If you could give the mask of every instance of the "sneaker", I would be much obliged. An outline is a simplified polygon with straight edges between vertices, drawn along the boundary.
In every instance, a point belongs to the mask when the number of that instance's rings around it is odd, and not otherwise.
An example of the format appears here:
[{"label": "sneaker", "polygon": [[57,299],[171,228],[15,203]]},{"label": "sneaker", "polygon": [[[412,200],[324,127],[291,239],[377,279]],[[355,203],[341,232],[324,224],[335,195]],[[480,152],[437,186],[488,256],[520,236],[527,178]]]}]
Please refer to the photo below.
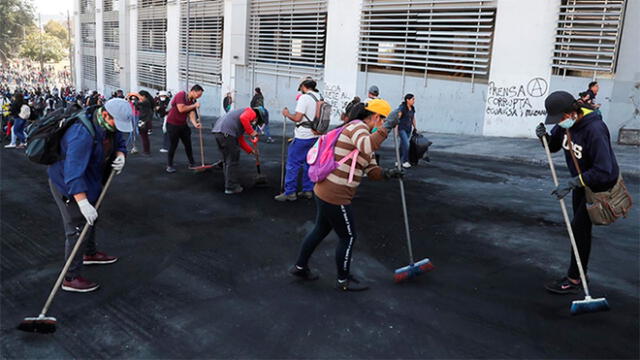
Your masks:
[{"label": "sneaker", "polygon": [[5,148],[9,149],[16,148],[16,145],[14,144],[7,144],[9,145],[5,145],[4,149]]},{"label": "sneaker", "polygon": [[545,285],[546,290],[552,293],[557,294],[578,294],[581,290],[582,287],[580,283],[576,284],[570,281],[568,277],[564,277],[560,279],[550,282]]},{"label": "sneaker", "polygon": [[73,292],[79,292],[84,293],[94,291],[98,289],[99,285],[96,283],[83,278],[78,276],[70,280],[65,279],[62,284],[62,290]]},{"label": "sneaker", "polygon": [[296,194],[292,194],[288,195],[284,193],[282,193],[274,197],[275,200],[280,202],[293,201],[297,200],[297,196]]},{"label": "sneaker", "polygon": [[366,285],[361,284],[359,280],[352,276],[350,276],[346,279],[338,279],[336,283],[337,289],[341,291],[350,291],[355,292],[368,290],[370,288]]},{"label": "sneaker", "polygon": [[411,168],[411,164],[408,162],[404,162],[402,165],[403,167],[407,169],[410,168]]},{"label": "sneaker", "polygon": [[164,153],[168,153],[168,150],[163,148],[159,150],[159,152]]},{"label": "sneaker", "polygon": [[168,173],[175,173],[177,171],[174,167],[170,166],[167,166],[166,171]]},{"label": "sneaker", "polygon": [[302,191],[304,192],[299,192],[297,195],[298,198],[308,199],[312,199],[313,197],[313,192],[309,191]]},{"label": "sneaker", "polygon": [[239,185],[232,189],[225,189],[225,194],[230,195],[238,194],[242,192],[243,191],[243,187]]},{"label": "sneaker", "polygon": [[83,260],[83,264],[85,265],[104,264],[111,264],[117,261],[118,257],[110,256],[102,252],[97,252],[93,255],[84,255]]},{"label": "sneaker", "polygon": [[137,148],[135,147],[133,147],[130,152],[130,154],[137,154],[138,152]]},{"label": "sneaker", "polygon": [[268,143],[274,143],[274,140],[270,137],[268,137],[266,141]]},{"label": "sneaker", "polygon": [[219,160],[212,164],[212,165],[214,168],[223,169],[224,167],[224,162],[223,160]]},{"label": "sneaker", "polygon": [[296,265],[294,265],[289,269],[289,273],[293,276],[306,281],[312,281],[316,280],[320,277],[319,276],[311,271],[307,266],[307,268],[303,268]]}]

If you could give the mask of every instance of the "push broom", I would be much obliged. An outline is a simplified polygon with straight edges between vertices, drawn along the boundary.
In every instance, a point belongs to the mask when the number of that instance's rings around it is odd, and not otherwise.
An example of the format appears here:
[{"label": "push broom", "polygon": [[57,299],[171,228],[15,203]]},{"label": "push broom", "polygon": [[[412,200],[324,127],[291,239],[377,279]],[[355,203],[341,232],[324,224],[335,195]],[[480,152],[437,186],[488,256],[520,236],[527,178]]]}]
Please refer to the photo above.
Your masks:
[{"label": "push broom", "polygon": [[[212,164],[205,164],[203,137],[202,132],[202,127],[201,127],[197,129],[199,130],[200,153],[201,165],[192,167],[190,167],[190,170],[192,170],[196,172],[203,172],[210,169],[214,167],[214,165]],[[201,119],[199,111],[199,109],[196,109],[196,112],[198,120],[201,124]]]},{"label": "push broom", "polygon": [[[395,270],[394,279],[396,283],[399,283],[416,277],[434,268],[434,266],[430,259],[426,258],[415,263],[414,258],[410,230],[409,225],[403,179],[399,178],[400,189],[403,211],[404,222],[406,235],[409,258],[409,265]],[[394,131],[394,144],[397,164],[396,165],[399,170],[401,169],[401,165],[397,137],[397,127]]]},{"label": "push broom", "polygon": [[[25,332],[42,333],[52,333],[56,331],[57,321],[55,317],[45,316],[54,298],[58,291],[71,263],[75,257],[89,230],[91,225],[87,222],[84,226],[82,231],[65,264],[51,291],[39,316],[35,317],[27,317],[18,325],[17,329]],[[95,208],[98,210],[110,185],[115,174],[115,170],[112,170],[108,179],[97,201]]]},{"label": "push broom", "polygon": [[267,181],[266,176],[261,173],[260,160],[259,150],[258,145],[258,141],[254,142],[255,148],[255,152],[256,164],[257,172],[255,180],[255,186],[258,187],[263,187],[267,186]]},{"label": "push broom", "polygon": [[[591,298],[585,274],[577,247],[566,207],[564,199],[560,199],[559,202],[570,239],[572,248],[579,271],[580,276],[585,295],[584,300],[577,300],[573,301],[570,309],[571,315],[576,315],[610,310],[610,308],[606,298]],[[552,175],[556,188],[559,184],[551,155],[546,137],[542,137],[542,139]]]}]

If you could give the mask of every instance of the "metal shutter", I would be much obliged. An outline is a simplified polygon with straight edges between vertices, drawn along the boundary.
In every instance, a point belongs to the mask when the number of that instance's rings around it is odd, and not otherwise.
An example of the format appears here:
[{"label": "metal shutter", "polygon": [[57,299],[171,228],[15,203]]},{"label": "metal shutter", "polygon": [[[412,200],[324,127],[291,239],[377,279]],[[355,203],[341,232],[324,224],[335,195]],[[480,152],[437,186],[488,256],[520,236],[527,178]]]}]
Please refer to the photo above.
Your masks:
[{"label": "metal shutter", "polygon": [[138,83],[142,86],[162,90],[166,88],[166,33],[167,25],[166,0],[140,0],[138,4],[138,61],[137,65],[138,77]]},{"label": "metal shutter", "polygon": [[364,71],[422,74],[426,79],[427,73],[475,79],[488,77],[495,22],[496,6],[495,1],[433,0],[364,0],[361,24],[361,37],[359,49],[359,63]]},{"label": "metal shutter", "polygon": [[119,25],[118,21],[105,21],[103,25],[104,47],[115,48],[115,49],[119,48]]},{"label": "metal shutter", "polygon": [[594,78],[597,72],[611,73],[615,72],[616,61],[626,3],[626,0],[562,0],[560,11],[552,66],[556,74],[578,73],[583,72],[593,73]]},{"label": "metal shutter", "polygon": [[79,17],[80,25],[80,43],[79,43],[81,55],[82,87],[88,89],[96,89],[96,71],[96,47],[95,0],[80,0],[80,13]]},{"label": "metal shutter", "polygon": [[87,55],[83,55],[82,58],[82,63],[83,79],[91,81],[95,81],[96,79],[96,56]]},{"label": "metal shutter", "polygon": [[316,78],[322,78],[324,69],[327,9],[327,0],[252,0],[250,6],[250,19],[248,48],[249,52],[249,65],[254,72],[281,75],[295,77],[310,75]]},{"label": "metal shutter", "polygon": [[[180,42],[179,64],[180,72],[180,79],[185,81],[188,72],[190,85],[195,83],[206,84],[221,84],[221,79],[224,0],[181,0]],[[187,60],[187,47],[189,56]]]},{"label": "metal shutter", "polygon": [[109,58],[104,58],[104,72],[105,84],[110,85],[116,87],[120,87],[120,69],[119,64],[117,59]]},{"label": "metal shutter", "polygon": [[116,12],[120,10],[119,5],[120,7],[120,1],[118,0],[103,0],[103,12]]}]

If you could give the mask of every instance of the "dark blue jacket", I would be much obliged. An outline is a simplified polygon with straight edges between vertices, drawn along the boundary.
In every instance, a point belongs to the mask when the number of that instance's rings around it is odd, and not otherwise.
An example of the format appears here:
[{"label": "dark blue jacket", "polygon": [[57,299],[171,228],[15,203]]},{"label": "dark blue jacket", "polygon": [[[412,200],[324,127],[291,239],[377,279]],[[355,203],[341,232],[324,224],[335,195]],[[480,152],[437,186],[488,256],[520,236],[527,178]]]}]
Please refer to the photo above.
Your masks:
[{"label": "dark blue jacket", "polygon": [[[619,175],[619,168],[612,148],[609,130],[603,120],[599,111],[583,109],[588,114],[569,129],[573,145],[573,150],[582,173],[582,178],[586,185],[596,192],[608,190],[615,184]],[[565,148],[565,158],[572,177],[578,176],[578,172],[574,165],[569,149],[568,140],[564,129],[557,125],[551,131],[549,148],[553,153]]]},{"label": "dark blue jacket", "polygon": [[104,175],[109,173],[111,164],[104,161],[114,159],[116,151],[126,152],[126,142],[121,133],[117,131],[113,135],[113,144],[109,154],[105,154],[105,147],[109,142],[109,134],[100,126],[94,126],[96,133],[95,140],[83,123],[78,121],[67,130],[61,140],[61,153],[63,159],[49,166],[48,173],[50,179],[63,196],[70,197],[79,193],[85,192],[90,203],[95,204],[100,194],[103,184],[106,179]]}]

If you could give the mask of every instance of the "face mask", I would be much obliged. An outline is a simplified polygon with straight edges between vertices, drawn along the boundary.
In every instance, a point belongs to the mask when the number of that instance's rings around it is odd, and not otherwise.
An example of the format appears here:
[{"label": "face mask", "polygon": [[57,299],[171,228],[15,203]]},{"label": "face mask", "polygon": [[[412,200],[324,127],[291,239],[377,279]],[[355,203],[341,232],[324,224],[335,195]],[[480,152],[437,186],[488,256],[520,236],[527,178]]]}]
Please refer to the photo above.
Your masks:
[{"label": "face mask", "polygon": [[570,128],[574,125],[576,121],[575,118],[571,117],[558,123],[559,126],[565,129],[569,129]]},{"label": "face mask", "polygon": [[102,109],[98,109],[96,118],[99,125],[108,131],[113,132],[115,131],[115,128],[109,123],[105,120],[102,114]]}]

